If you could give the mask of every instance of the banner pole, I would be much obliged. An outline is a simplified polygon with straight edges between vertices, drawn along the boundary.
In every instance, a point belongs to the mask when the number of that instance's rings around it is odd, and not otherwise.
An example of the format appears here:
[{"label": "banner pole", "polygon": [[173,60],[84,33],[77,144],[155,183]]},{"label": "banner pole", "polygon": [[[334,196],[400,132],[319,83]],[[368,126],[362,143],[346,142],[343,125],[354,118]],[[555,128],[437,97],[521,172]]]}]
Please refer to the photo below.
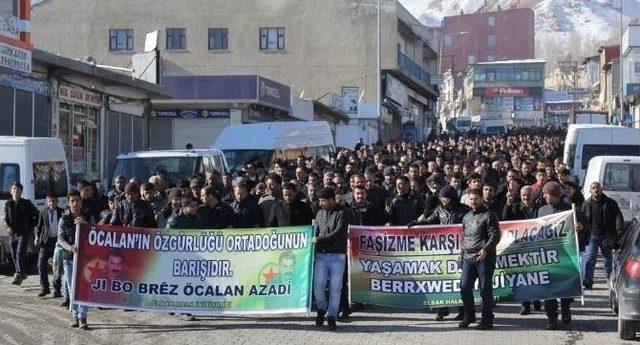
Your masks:
[{"label": "banner pole", "polygon": [[70,296],[70,303],[74,305],[75,299],[75,295],[76,281],[78,266],[78,258],[80,250],[79,237],[81,225],[80,224],[76,224],[75,238],[74,243],[77,249],[78,249],[76,253],[74,253],[73,263],[72,276],[72,284],[71,288],[69,292]]},{"label": "banner pole", "polygon": [[[582,266],[582,259],[580,255],[578,231],[577,232],[576,226],[578,223],[576,213],[576,208],[574,203],[572,203],[572,214],[574,225],[574,230],[575,242],[578,255],[578,265],[580,277],[581,301],[581,305],[583,306],[585,305],[584,294],[584,290],[582,284],[583,269]],[[584,231],[584,227],[583,230],[581,231]]]}]

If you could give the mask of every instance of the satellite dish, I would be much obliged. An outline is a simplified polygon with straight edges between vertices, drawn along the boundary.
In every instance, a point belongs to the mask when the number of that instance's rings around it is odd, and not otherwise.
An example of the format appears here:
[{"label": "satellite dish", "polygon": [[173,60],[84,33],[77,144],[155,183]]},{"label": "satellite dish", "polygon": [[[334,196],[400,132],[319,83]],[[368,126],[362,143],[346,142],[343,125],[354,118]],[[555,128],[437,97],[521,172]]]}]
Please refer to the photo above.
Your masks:
[{"label": "satellite dish", "polygon": [[158,47],[158,35],[159,31],[158,30],[146,33],[145,42],[145,47],[144,51],[146,52],[150,52],[155,51]]}]

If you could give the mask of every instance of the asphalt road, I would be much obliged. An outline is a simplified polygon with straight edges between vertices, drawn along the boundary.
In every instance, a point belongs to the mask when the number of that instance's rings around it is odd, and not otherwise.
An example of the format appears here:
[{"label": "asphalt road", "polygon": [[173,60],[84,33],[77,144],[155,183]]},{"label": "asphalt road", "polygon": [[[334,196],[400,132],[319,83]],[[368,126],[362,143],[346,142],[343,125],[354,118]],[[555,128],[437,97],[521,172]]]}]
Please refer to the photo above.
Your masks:
[{"label": "asphalt road", "polygon": [[593,290],[587,291],[583,306],[577,300],[573,306],[573,323],[556,331],[545,331],[546,319],[542,311],[525,317],[518,314],[519,304],[502,304],[497,307],[495,327],[492,331],[459,330],[455,321],[434,322],[434,313],[374,308],[353,314],[348,323],[340,323],[338,331],[334,333],[315,327],[311,317],[277,318],[228,318],[210,317],[188,322],[167,314],[116,311],[90,309],[88,318],[91,329],[87,331],[69,328],[70,313],[59,305],[62,299],[38,298],[39,286],[37,276],[31,275],[20,288],[10,284],[11,276],[0,276],[0,344],[134,344],[138,345],[181,344],[321,344],[472,344],[557,344],[561,345],[584,344],[602,345],[609,344],[635,344],[639,341],[624,342],[618,341],[616,316],[609,310],[606,286],[601,276]]}]

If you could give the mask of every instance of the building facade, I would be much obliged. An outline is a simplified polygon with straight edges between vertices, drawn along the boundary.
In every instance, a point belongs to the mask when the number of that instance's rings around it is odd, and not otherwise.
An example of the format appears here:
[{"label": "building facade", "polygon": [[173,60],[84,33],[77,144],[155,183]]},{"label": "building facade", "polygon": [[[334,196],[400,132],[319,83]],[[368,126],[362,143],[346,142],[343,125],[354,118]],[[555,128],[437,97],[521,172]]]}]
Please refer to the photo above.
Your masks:
[{"label": "building facade", "polygon": [[536,125],[542,125],[544,121],[543,112],[544,72],[545,60],[508,60],[506,61],[480,63],[471,65],[465,79],[465,100],[464,115],[471,116],[474,121],[495,120],[502,120],[509,124]]},{"label": "building facade", "polygon": [[454,70],[454,75],[460,72],[465,72],[468,66],[480,62],[488,62],[506,60],[531,59],[535,58],[535,29],[534,10],[527,8],[507,9],[498,11],[474,13],[445,17],[442,22],[442,70],[450,69]]},{"label": "building facade", "polygon": [[[333,93],[343,98],[344,110],[350,117],[350,124],[360,128],[359,136],[366,142],[397,137],[412,121],[417,130],[420,138],[435,119],[433,110],[438,91],[431,85],[430,75],[437,71],[437,36],[413,17],[396,1],[384,1],[380,13],[380,45],[377,39],[377,6],[369,1],[338,1],[288,0],[275,2],[250,0],[228,1],[199,1],[179,2],[164,0],[125,1],[121,0],[47,0],[33,7],[34,41],[45,48],[83,59],[90,56],[100,63],[124,67],[129,65],[133,54],[144,50],[145,33],[158,31],[158,45],[160,52],[160,84],[164,77],[188,75],[197,76],[257,75],[290,87],[291,95],[314,101]],[[67,16],[69,7],[77,9],[74,21],[58,20]],[[382,75],[381,91],[382,97],[378,97],[378,75]],[[377,61],[378,47],[381,52],[379,65]],[[378,113],[378,104],[382,104],[382,111]]]}]

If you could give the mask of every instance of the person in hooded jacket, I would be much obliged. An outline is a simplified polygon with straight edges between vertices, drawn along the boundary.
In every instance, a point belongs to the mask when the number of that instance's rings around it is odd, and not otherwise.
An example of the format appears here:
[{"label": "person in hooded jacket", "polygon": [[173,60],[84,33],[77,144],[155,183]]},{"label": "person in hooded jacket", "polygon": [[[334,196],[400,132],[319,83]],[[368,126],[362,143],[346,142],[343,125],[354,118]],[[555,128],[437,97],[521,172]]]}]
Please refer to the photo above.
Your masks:
[{"label": "person in hooded jacket", "polygon": [[[461,203],[459,199],[458,194],[455,188],[451,186],[444,186],[438,193],[441,204],[436,207],[429,217],[423,220],[418,220],[409,224],[410,227],[420,225],[431,225],[438,224],[442,225],[455,224],[460,224],[465,216],[470,210],[469,206]],[[435,319],[437,321],[444,321],[444,318],[449,315],[449,308],[445,307],[438,309],[437,315]],[[464,317],[464,309],[459,306],[458,315],[453,319],[457,321],[462,321]]]}]

